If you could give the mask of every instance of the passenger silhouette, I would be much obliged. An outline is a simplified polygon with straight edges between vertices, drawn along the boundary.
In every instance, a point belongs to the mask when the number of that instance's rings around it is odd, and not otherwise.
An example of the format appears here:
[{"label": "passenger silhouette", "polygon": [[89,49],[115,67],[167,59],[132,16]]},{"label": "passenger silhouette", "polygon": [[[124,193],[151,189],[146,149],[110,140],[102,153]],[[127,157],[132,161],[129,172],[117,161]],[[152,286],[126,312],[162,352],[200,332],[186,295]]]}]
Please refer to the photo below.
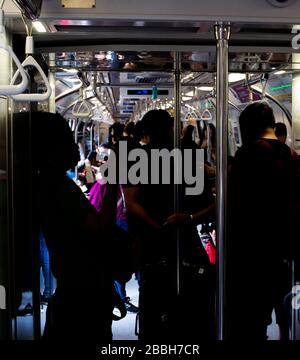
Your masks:
[{"label": "passenger silhouette", "polygon": [[[32,146],[32,167],[34,171],[34,188],[36,193],[34,219],[39,222],[49,251],[52,271],[57,281],[57,288],[48,305],[44,338],[51,340],[75,339],[106,342],[111,340],[111,332],[112,312],[114,304],[113,259],[111,255],[113,246],[111,242],[113,238],[112,233],[116,218],[116,204],[117,186],[108,184],[101,212],[97,212],[79,188],[66,174],[67,170],[76,165],[79,159],[78,147],[73,140],[73,135],[66,121],[58,114],[37,112],[29,114],[23,113],[15,115],[14,122],[19,130],[29,128]],[[55,141],[52,140],[55,133]]]},{"label": "passenger silhouette", "polygon": [[[166,218],[173,213],[173,187],[171,179],[171,184],[151,184],[149,180],[148,184],[124,185],[125,200],[128,218],[129,232],[136,240],[137,253],[139,254],[140,278],[139,317],[139,339],[148,341],[173,339],[176,334],[175,308],[176,296],[176,241],[173,232],[162,228]],[[173,119],[166,110],[153,110],[146,113],[142,119],[139,131],[139,137],[144,139],[147,145],[142,146],[150,158],[151,149],[166,149],[171,150],[173,145],[172,133],[173,125]],[[151,174],[150,163],[148,174]]]},{"label": "passenger silhouette", "polygon": [[[246,107],[241,114],[239,120],[243,145],[237,152],[234,159],[229,180],[228,199],[228,235],[226,249],[226,303],[225,312],[227,320],[226,339],[251,339],[262,340],[266,339],[266,330],[271,321],[271,311],[278,302],[278,288],[283,288],[286,284],[284,268],[284,260],[290,257],[293,252],[294,241],[295,207],[293,196],[295,181],[295,168],[290,149],[278,140],[274,132],[275,121],[272,108],[265,103],[255,103]],[[283,238],[286,243],[283,247]]]}]

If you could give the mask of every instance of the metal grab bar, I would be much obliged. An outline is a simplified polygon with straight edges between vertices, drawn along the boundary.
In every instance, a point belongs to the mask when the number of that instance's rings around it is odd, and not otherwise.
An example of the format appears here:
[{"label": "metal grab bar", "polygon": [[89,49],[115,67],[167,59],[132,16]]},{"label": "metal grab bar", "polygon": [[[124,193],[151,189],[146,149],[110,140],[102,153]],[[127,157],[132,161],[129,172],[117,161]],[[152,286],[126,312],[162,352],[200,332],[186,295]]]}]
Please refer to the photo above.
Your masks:
[{"label": "metal grab bar", "polygon": [[[37,62],[33,57],[34,56],[30,55],[22,62],[22,67],[26,67],[31,66],[36,68],[41,76],[46,86],[46,92],[40,94],[38,93],[30,93],[14,95],[10,96],[16,101],[43,101],[48,100],[51,94],[52,90],[47,77],[40,66]],[[26,54],[32,54],[33,52],[33,40],[32,36],[27,36],[26,41]],[[15,82],[17,77],[19,74],[19,70],[17,70],[13,77],[12,81],[11,82],[11,86]]]},{"label": "metal grab bar", "polygon": [[[10,46],[5,44],[1,41],[0,42],[0,48],[8,52],[8,53],[11,57],[15,63],[22,78],[21,82],[18,84],[14,85],[10,84],[4,85],[0,85],[0,95],[8,96],[22,93],[27,87],[28,85],[28,79],[26,73],[23,68],[20,62]],[[1,8],[0,11],[0,35],[2,35],[4,31],[4,25],[3,27],[4,17],[4,12]]]}]

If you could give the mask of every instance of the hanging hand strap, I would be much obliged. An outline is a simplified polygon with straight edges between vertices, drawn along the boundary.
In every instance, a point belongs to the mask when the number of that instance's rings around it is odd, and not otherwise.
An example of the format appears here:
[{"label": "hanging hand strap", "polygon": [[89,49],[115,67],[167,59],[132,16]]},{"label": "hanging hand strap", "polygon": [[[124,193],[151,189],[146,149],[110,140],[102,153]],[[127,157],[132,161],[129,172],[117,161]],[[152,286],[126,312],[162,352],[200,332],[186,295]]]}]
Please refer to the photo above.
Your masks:
[{"label": "hanging hand strap", "polygon": [[87,100],[78,100],[74,105],[72,111],[72,113],[75,117],[80,118],[85,118],[90,117],[92,113],[92,109],[91,106]]},{"label": "hanging hand strap", "polygon": [[0,85],[0,95],[8,96],[12,95],[16,95],[21,93],[24,92],[28,85],[28,78],[25,71],[24,70],[22,65],[15,54],[10,46],[0,43],[0,48],[7,51],[14,61],[17,66],[18,71],[17,69],[18,74],[20,73],[22,79],[20,83],[15,85],[14,85],[12,81],[10,85]]},{"label": "hanging hand strap", "polygon": [[[15,85],[8,84],[6,85],[0,85],[0,95],[8,96],[22,93],[27,88],[28,84],[28,79],[26,74],[20,62],[10,46],[5,44],[2,40],[1,38],[0,41],[0,48],[8,52],[8,53],[11,57],[15,63],[17,67],[22,79],[20,83]],[[4,25],[3,27],[4,17],[4,13],[2,9],[0,9],[0,35],[2,35],[4,31]]]},{"label": "hanging hand strap", "polygon": [[210,109],[206,109],[202,112],[201,116],[201,120],[207,121],[212,120],[212,115],[210,111],[208,110]]},{"label": "hanging hand strap", "polygon": [[[34,56],[30,55],[23,61],[22,66],[25,67],[29,67],[27,66],[35,67],[38,71],[42,78],[46,86],[46,92],[40,94],[38,93],[29,93],[10,96],[16,101],[43,101],[48,100],[51,94],[51,88],[47,77],[40,66],[37,62],[33,57]],[[31,36],[27,36],[26,41],[26,54],[32,54],[33,52],[33,39]],[[11,86],[15,82],[19,74],[19,68],[14,75],[12,80],[11,82]]]}]

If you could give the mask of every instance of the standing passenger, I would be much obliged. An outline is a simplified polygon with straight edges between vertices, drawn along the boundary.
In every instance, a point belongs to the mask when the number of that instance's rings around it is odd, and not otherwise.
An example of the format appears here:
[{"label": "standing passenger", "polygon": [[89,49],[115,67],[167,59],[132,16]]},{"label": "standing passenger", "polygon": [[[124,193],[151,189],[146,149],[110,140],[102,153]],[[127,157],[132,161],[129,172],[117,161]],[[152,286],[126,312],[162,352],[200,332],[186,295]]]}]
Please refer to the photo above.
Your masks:
[{"label": "standing passenger", "polygon": [[[149,166],[148,177],[148,184],[140,184],[124,186],[124,192],[129,224],[129,231],[137,240],[140,253],[140,282],[139,315],[139,339],[144,340],[164,340],[173,339],[176,334],[175,306],[176,298],[176,241],[172,231],[163,229],[164,222],[173,212],[173,190],[172,179],[170,184],[150,184],[151,170]],[[149,160],[151,150],[156,149],[160,150],[164,149],[171,150],[173,146],[172,132],[173,128],[173,119],[166,110],[152,110],[145,114],[141,121],[141,126],[143,133],[139,136],[144,138],[147,144],[141,147],[147,152]]]},{"label": "standing passenger", "polygon": [[243,145],[237,152],[235,156],[229,180],[229,198],[228,230],[226,268],[226,285],[227,293],[225,305],[225,312],[227,320],[226,337],[230,339],[251,339],[262,340],[266,339],[266,331],[271,319],[271,312],[278,300],[278,288],[284,286],[284,260],[292,254],[295,239],[293,235],[295,219],[293,195],[293,190],[295,183],[295,171],[290,149],[278,140],[274,132],[275,121],[272,109],[266,103],[254,103],[245,108],[241,114],[239,119]]},{"label": "standing passenger", "polygon": [[[116,213],[116,202],[117,186],[108,186],[102,209],[99,215],[79,188],[66,174],[67,170],[76,165],[79,159],[78,147],[74,142],[72,133],[66,121],[58,114],[36,112],[30,115],[32,148],[32,162],[35,173],[37,197],[36,201],[38,209],[35,214],[39,219],[49,252],[53,274],[57,281],[57,288],[49,303],[44,334],[45,339],[53,340],[72,339],[108,342],[112,339],[111,328],[114,292],[112,270],[112,234]],[[13,118],[20,130],[29,125],[29,115],[21,112]],[[56,138],[53,143],[52,133],[56,133]]]}]

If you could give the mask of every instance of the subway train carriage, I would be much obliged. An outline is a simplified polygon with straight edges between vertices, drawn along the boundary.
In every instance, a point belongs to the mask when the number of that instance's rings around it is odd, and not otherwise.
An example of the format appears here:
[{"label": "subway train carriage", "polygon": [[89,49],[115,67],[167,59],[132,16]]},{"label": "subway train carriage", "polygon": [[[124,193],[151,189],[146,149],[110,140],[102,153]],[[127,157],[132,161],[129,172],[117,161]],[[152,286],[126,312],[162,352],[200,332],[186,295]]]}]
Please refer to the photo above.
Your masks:
[{"label": "subway train carriage", "polygon": [[300,240],[298,234],[300,223],[300,27],[299,22],[300,0],[209,1],[141,1],[71,0],[1,0],[0,5],[0,162],[1,203],[0,262],[0,340],[90,340],[103,343],[113,340],[135,340],[147,343],[198,343],[203,340],[300,341]]}]

